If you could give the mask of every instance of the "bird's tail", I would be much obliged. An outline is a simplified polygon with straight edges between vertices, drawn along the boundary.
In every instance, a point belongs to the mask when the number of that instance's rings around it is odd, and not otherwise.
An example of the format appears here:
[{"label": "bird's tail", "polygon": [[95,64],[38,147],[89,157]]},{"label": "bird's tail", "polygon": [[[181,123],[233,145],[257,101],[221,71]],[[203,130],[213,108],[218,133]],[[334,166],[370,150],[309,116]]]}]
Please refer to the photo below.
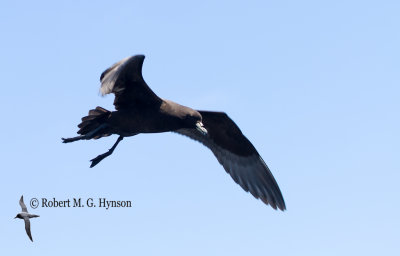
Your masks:
[{"label": "bird's tail", "polygon": [[101,107],[97,107],[94,109],[90,110],[88,116],[86,116],[82,118],[82,122],[78,125],[79,130],[77,133],[84,136],[88,136],[87,140],[88,139],[99,139],[97,138],[108,136],[112,134],[106,132],[106,127],[105,123],[109,116],[110,116],[111,112]]},{"label": "bird's tail", "polygon": [[96,107],[96,109],[90,110],[88,116],[83,117],[81,123],[77,126],[80,128],[78,132],[79,136],[74,137],[70,138],[62,138],[63,143],[68,143],[80,140],[85,140],[96,139],[107,136],[111,135],[110,128],[107,123],[107,119],[111,116],[111,112],[105,109],[100,107]]}]

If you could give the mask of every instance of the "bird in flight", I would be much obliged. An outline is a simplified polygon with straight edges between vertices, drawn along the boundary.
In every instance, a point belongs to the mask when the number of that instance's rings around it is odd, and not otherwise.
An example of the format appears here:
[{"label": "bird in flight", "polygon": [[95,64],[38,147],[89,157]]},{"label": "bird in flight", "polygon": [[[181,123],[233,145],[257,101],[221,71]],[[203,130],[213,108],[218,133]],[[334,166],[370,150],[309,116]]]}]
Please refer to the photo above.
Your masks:
[{"label": "bird in flight", "polygon": [[249,192],[255,197],[270,205],[275,209],[285,210],[286,206],[280,190],[271,172],[251,142],[244,136],[239,128],[225,112],[199,111],[178,104],[172,101],[160,98],[151,90],[142,77],[142,70],[144,55],[137,55],[120,60],[102,73],[100,79],[101,84],[100,91],[103,96],[112,92],[115,96],[114,105],[117,111],[109,111],[101,107],[90,110],[88,116],[83,117],[79,126],[78,136],[70,138],[62,138],[64,144],[80,140],[97,139],[115,134],[119,136],[114,145],[106,152],[91,160],[91,167],[93,167],[112,153],[124,137],[128,137],[143,133],[150,133],[173,132],[186,136],[203,144],[211,150],[226,172],[230,174],[234,181],[242,187],[245,191]]},{"label": "bird in flight", "polygon": [[17,215],[14,219],[16,218],[23,219],[25,223],[25,229],[28,236],[33,243],[30,226],[30,218],[32,218],[41,217],[38,215],[28,213],[26,205],[25,205],[23,200],[23,196],[21,196],[19,203],[22,209],[22,212],[17,214]]}]

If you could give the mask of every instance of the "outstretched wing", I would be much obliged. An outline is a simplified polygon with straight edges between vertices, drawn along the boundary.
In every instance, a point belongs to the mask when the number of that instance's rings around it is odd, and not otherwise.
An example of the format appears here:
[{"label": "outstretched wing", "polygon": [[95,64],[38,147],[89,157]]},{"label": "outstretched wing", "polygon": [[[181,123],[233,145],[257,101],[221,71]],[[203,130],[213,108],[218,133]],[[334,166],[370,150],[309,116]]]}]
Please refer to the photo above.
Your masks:
[{"label": "outstretched wing", "polygon": [[202,121],[204,126],[208,132],[207,136],[202,135],[197,129],[180,129],[175,132],[189,137],[200,142],[209,148],[214,154],[227,173],[229,173],[235,182],[241,186],[246,191],[251,193],[255,198],[259,198],[265,203],[270,205],[275,209],[285,210],[286,208],[283,197],[277,183],[268,167],[249,140],[244,136],[236,124],[230,119],[226,113],[219,112],[199,111],[202,116]]},{"label": "outstretched wing", "polygon": [[23,194],[20,199],[19,203],[22,209],[22,212],[27,212],[25,213],[29,212],[27,210],[26,204],[25,206],[23,199]]},{"label": "outstretched wing", "polygon": [[126,58],[116,63],[102,73],[100,79],[101,85],[100,91],[102,95],[113,93],[115,94],[114,104],[117,110],[125,108],[134,108],[139,105],[159,106],[162,101],[148,86],[145,82],[142,76],[142,67],[145,56],[143,55],[138,55]]},{"label": "outstretched wing", "polygon": [[25,225],[25,229],[28,236],[32,242],[33,242],[33,241],[30,228],[30,221],[28,217],[25,217],[24,219]]}]

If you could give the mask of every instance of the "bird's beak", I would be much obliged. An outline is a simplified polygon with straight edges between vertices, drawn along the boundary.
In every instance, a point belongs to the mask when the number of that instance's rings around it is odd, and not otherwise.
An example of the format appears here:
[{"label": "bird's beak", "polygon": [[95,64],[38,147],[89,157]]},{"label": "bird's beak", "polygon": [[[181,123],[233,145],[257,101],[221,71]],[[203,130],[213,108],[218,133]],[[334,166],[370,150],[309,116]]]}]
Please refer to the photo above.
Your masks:
[{"label": "bird's beak", "polygon": [[201,123],[200,121],[196,123],[196,129],[204,135],[207,135],[208,133],[208,132],[205,128],[202,122]]}]

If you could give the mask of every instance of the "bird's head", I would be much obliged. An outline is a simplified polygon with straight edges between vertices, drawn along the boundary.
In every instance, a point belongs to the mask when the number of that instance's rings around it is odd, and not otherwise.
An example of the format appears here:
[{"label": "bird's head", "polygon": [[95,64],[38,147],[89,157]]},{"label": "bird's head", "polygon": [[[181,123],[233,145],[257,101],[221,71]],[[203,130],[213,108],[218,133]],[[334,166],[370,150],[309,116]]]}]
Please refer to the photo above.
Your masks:
[{"label": "bird's head", "polygon": [[191,111],[191,112],[186,114],[185,118],[185,122],[189,129],[190,128],[194,128],[198,130],[202,135],[207,135],[208,133],[202,122],[202,117],[200,113],[196,111]]},{"label": "bird's head", "polygon": [[17,214],[15,218],[14,216],[14,219],[17,218],[23,219],[22,218],[21,214]]}]

